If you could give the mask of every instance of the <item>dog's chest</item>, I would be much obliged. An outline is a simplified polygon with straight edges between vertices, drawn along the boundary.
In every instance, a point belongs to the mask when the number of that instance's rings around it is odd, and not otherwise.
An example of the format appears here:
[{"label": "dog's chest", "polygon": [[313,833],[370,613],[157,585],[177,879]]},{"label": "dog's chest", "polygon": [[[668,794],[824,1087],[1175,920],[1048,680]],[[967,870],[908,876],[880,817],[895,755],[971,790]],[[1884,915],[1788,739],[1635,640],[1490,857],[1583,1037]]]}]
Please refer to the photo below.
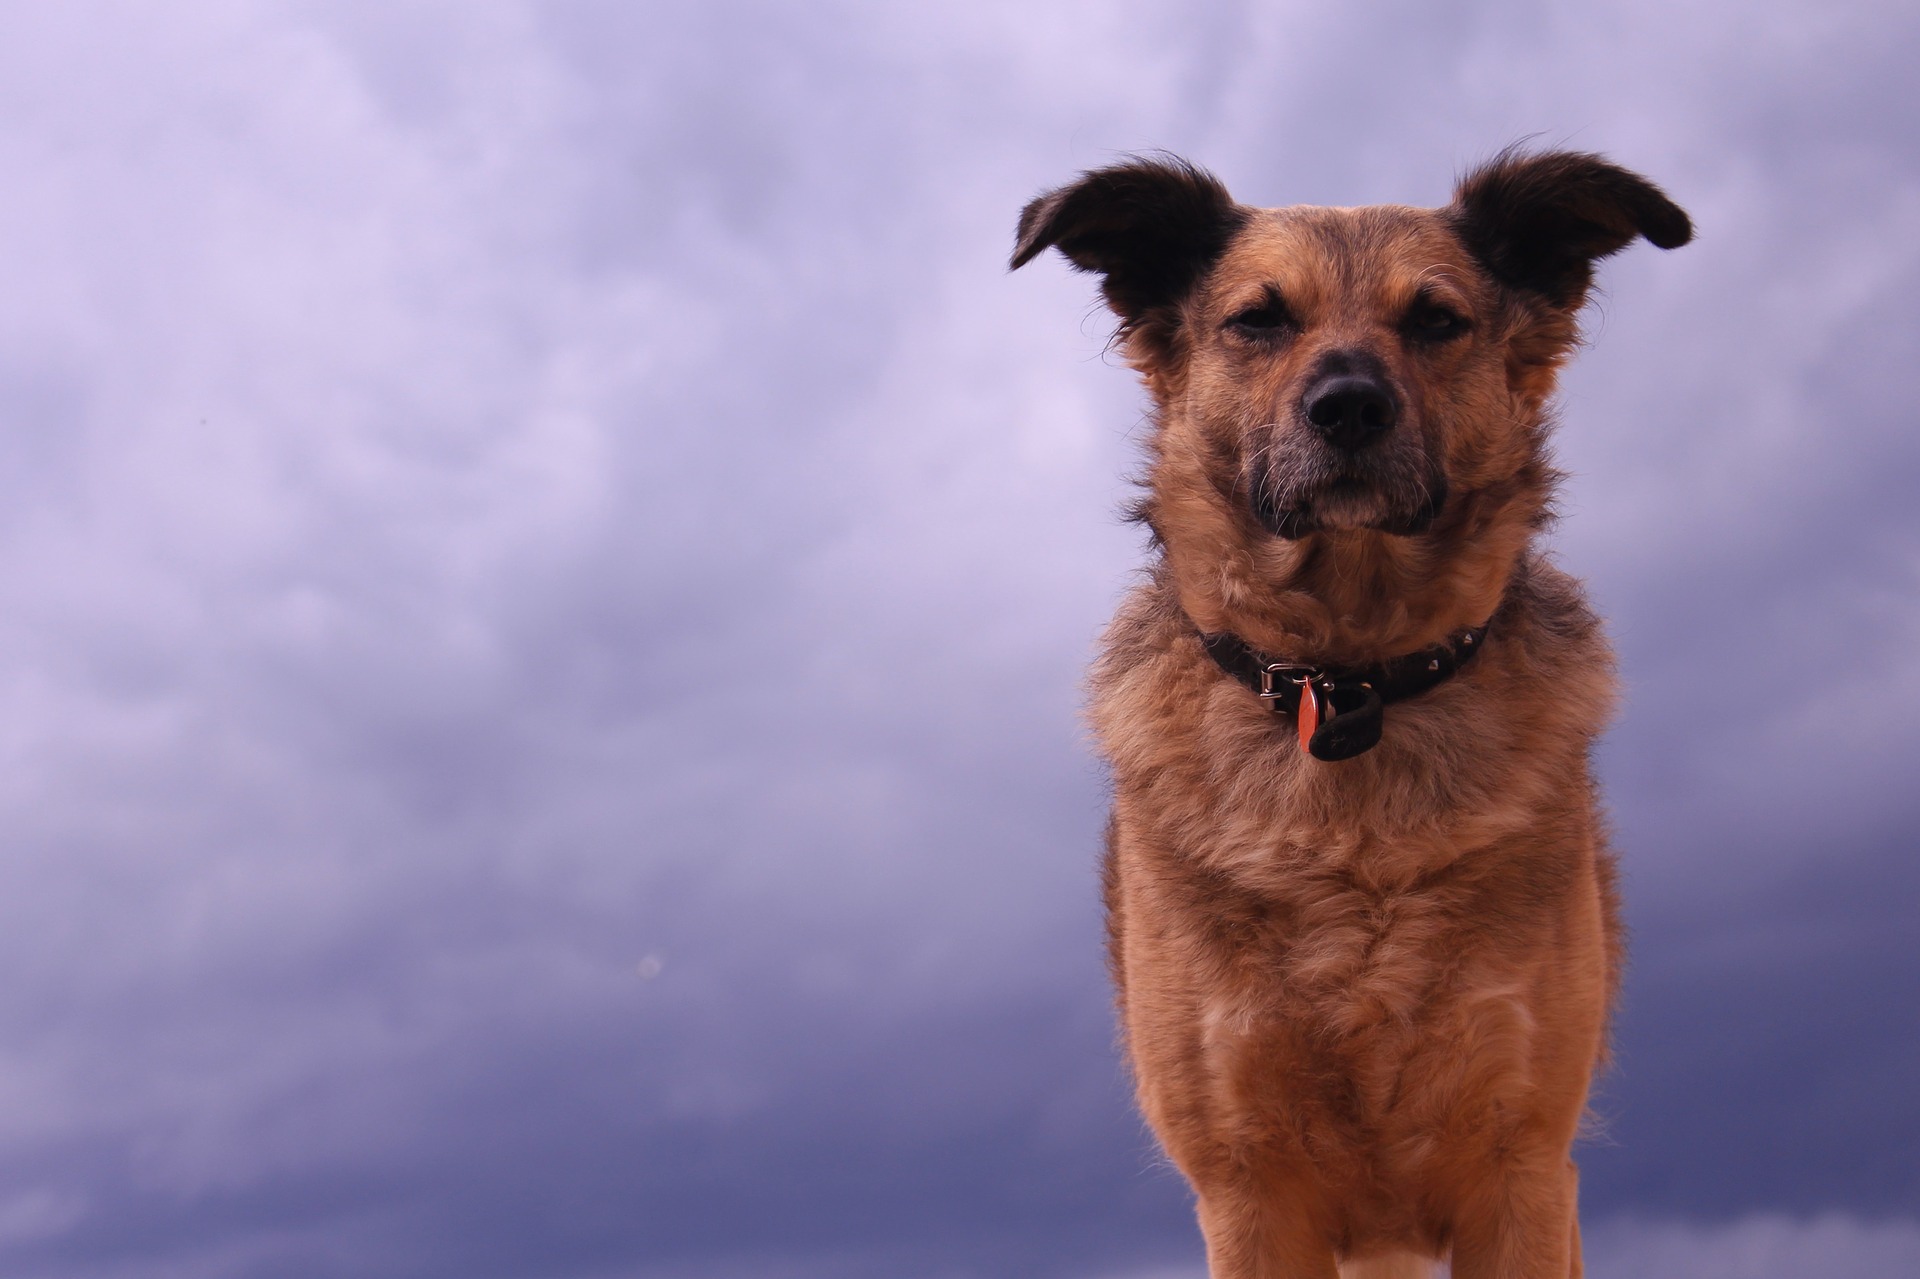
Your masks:
[{"label": "dog's chest", "polygon": [[1332,875],[1312,877],[1287,894],[1272,896],[1230,891],[1218,894],[1198,918],[1196,944],[1207,953],[1218,996],[1210,1018],[1227,1027],[1278,1019],[1290,1025],[1301,1036],[1322,1047],[1357,1046],[1368,1033],[1384,1026],[1412,1026],[1433,1016],[1450,991],[1462,944],[1456,891],[1373,888]]},{"label": "dog's chest", "polygon": [[1393,1182],[1433,1154],[1441,1133],[1472,1128],[1499,1098],[1525,1086],[1532,1030],[1519,984],[1488,963],[1464,921],[1460,888],[1372,889],[1331,878],[1310,882],[1288,898],[1261,903],[1250,898],[1223,912],[1193,940],[1207,952],[1212,979],[1200,987],[1200,1064],[1215,1115],[1288,1114],[1292,1139],[1310,1147],[1316,1163],[1329,1172],[1347,1163],[1347,1177],[1362,1183]]}]

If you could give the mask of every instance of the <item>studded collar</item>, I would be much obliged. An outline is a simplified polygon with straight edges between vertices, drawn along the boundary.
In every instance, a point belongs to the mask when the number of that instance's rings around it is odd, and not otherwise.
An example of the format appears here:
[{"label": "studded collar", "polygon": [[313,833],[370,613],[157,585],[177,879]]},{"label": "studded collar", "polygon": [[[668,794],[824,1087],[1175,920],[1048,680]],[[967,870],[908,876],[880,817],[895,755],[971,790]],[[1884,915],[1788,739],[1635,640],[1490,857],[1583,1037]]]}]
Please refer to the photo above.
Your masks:
[{"label": "studded collar", "polygon": [[1328,667],[1281,661],[1252,648],[1232,633],[1198,635],[1203,645],[1218,667],[1267,702],[1274,713],[1294,717],[1303,750],[1321,761],[1334,762],[1360,755],[1378,743],[1382,734],[1385,705],[1418,695],[1446,681],[1473,658],[1484,645],[1489,623],[1451,635],[1446,642],[1365,667]]}]

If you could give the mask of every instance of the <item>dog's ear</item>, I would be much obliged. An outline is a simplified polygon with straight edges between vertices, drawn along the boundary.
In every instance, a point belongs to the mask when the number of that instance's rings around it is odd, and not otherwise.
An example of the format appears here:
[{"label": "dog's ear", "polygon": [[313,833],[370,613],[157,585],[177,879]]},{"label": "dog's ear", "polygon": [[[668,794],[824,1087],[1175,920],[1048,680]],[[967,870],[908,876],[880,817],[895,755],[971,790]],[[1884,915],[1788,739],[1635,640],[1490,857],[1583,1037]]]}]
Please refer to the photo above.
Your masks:
[{"label": "dog's ear", "polygon": [[1140,159],[1084,174],[1078,182],[1033,200],[1022,213],[1010,269],[1020,267],[1050,246],[1057,246],[1076,268],[1103,274],[1103,294],[1126,328],[1136,328],[1151,311],[1180,302],[1222,252],[1246,216],[1215,177],[1181,159]]},{"label": "dog's ear", "polygon": [[1469,249],[1496,279],[1510,287],[1537,293],[1559,308],[1578,309],[1591,283],[1593,262],[1621,250],[1640,235],[1664,250],[1687,244],[1694,234],[1688,216],[1651,182],[1596,155],[1572,152],[1525,154],[1512,147],[1461,180],[1447,214]]}]

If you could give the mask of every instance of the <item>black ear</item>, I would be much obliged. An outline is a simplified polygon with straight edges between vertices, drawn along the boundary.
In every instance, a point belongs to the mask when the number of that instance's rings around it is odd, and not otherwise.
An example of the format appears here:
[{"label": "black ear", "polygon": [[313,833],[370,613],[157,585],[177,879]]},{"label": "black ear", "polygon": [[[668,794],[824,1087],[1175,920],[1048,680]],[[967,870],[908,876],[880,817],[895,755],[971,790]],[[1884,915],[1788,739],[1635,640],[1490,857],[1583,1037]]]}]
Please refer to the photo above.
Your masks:
[{"label": "black ear", "polygon": [[1511,148],[1462,179],[1447,213],[1467,246],[1495,277],[1511,287],[1533,291],[1562,307],[1578,307],[1592,281],[1592,262],[1621,250],[1639,235],[1665,250],[1687,244],[1694,233],[1688,216],[1650,181],[1590,153],[1556,152],[1528,155]]},{"label": "black ear", "polygon": [[1022,212],[1010,268],[1018,268],[1049,247],[1057,245],[1076,268],[1104,274],[1103,291],[1111,307],[1130,325],[1151,309],[1179,302],[1221,253],[1246,216],[1215,177],[1181,159],[1142,159],[1084,174],[1078,182],[1033,200]]}]

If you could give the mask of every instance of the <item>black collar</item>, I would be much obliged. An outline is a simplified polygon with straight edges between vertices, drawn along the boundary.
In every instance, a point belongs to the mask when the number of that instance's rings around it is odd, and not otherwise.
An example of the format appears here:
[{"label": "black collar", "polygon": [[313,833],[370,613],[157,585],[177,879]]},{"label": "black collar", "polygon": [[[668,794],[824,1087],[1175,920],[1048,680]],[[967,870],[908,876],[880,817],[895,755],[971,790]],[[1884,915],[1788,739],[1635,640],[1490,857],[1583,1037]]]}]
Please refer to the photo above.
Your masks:
[{"label": "black collar", "polygon": [[1452,636],[1447,642],[1365,667],[1323,667],[1277,660],[1252,648],[1232,633],[1198,636],[1219,668],[1268,702],[1274,712],[1296,718],[1302,747],[1315,758],[1328,762],[1348,759],[1371,749],[1381,738],[1384,704],[1413,697],[1442,683],[1470,661],[1483,645],[1488,627],[1487,623]]}]

